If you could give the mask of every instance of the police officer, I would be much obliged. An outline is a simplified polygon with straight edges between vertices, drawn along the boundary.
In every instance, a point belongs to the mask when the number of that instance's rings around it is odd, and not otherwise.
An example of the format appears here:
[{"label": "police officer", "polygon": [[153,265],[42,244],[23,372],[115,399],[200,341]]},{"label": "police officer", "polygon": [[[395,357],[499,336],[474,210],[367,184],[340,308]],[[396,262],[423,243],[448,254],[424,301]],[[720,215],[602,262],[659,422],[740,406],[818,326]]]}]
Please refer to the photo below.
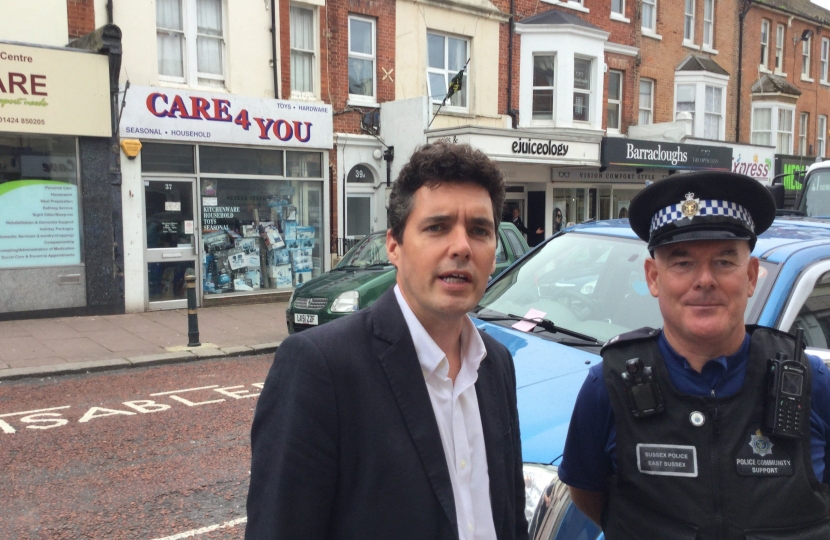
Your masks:
[{"label": "police officer", "polygon": [[647,243],[651,257],[645,260],[645,276],[651,294],[657,297],[663,319],[663,330],[642,329],[613,338],[602,350],[603,362],[591,369],[576,402],[558,477],[569,486],[573,502],[604,530],[606,540],[663,539],[777,539],[828,540],[830,533],[828,485],[830,453],[830,373],[818,358],[798,353],[804,369],[802,392],[792,413],[803,420],[795,435],[773,432],[765,418],[768,360],[780,353],[795,356],[795,341],[789,334],[766,328],[744,326],[744,311],[758,281],[759,260],[750,256],[758,235],[770,226],[775,216],[774,200],[763,186],[749,177],[728,173],[687,173],[649,185],[632,200],[629,210],[631,228]]}]

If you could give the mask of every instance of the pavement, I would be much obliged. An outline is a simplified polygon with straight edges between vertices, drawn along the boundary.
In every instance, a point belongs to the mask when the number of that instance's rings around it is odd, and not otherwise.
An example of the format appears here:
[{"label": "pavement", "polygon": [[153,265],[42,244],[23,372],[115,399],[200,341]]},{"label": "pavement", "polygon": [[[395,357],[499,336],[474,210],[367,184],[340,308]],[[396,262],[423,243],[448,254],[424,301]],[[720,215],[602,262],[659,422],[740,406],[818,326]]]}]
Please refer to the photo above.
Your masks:
[{"label": "pavement", "polygon": [[216,358],[273,352],[288,335],[285,318],[286,302],[201,308],[198,314],[201,347],[188,347],[188,322],[186,309],[116,315],[6,321],[0,321],[0,380],[45,376],[181,362],[212,357]]}]

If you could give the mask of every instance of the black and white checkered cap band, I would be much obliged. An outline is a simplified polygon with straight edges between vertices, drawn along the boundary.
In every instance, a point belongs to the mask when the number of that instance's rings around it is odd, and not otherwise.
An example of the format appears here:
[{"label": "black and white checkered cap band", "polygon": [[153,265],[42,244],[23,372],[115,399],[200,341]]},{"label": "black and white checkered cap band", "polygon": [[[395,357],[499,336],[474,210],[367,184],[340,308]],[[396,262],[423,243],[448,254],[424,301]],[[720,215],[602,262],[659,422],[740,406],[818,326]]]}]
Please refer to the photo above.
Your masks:
[{"label": "black and white checkered cap band", "polygon": [[[699,200],[699,212],[692,218],[700,216],[725,216],[741,220],[748,229],[754,232],[754,223],[749,212],[742,206],[733,202],[718,200]],[[685,218],[682,212],[683,203],[678,203],[664,208],[655,214],[651,222],[650,233],[666,225]]]}]

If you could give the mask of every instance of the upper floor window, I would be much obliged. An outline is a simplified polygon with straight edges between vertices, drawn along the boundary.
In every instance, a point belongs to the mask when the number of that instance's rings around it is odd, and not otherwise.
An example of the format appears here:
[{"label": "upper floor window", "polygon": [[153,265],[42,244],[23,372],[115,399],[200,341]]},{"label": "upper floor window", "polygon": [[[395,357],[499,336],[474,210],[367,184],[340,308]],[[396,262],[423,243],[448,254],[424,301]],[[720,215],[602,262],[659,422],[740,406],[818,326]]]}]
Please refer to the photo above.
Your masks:
[{"label": "upper floor window", "polygon": [[656,6],[657,0],[642,0],[642,27],[647,30],[653,33],[656,32],[656,15],[657,11]]},{"label": "upper floor window", "polygon": [[827,115],[818,115],[817,134],[817,151],[816,155],[823,158],[825,157],[826,147],[827,125]]},{"label": "upper floor window", "polygon": [[762,70],[767,69],[768,63],[769,44],[770,24],[769,20],[763,19],[761,25],[760,41],[761,45],[760,64]]},{"label": "upper floor window", "polygon": [[625,8],[625,0],[611,0],[611,13],[618,14],[616,15],[624,16]]},{"label": "upper floor window", "polygon": [[684,17],[684,41],[686,42],[693,43],[694,39],[695,15],[695,0],[685,0]]},{"label": "upper floor window", "polygon": [[691,117],[691,136],[714,140],[724,140],[725,136],[726,87],[728,83],[728,76],[716,74],[709,72],[690,72],[680,71],[675,73],[676,87],[675,110],[675,119],[683,112],[689,113]]},{"label": "upper floor window", "polygon": [[778,24],[776,30],[776,40],[775,63],[775,69],[777,73],[783,71],[783,58],[784,50],[785,30],[785,26],[782,24]]},{"label": "upper floor window", "polygon": [[798,154],[805,157],[808,153],[808,135],[809,113],[803,112],[800,115],[798,150]]},{"label": "upper floor window", "polygon": [[573,121],[588,122],[591,120],[590,115],[590,107],[592,88],[592,60],[581,58],[574,58],[574,77],[573,100]]},{"label": "upper floor window", "polygon": [[714,34],[713,30],[714,22],[714,8],[715,0],[704,0],[703,34],[703,47],[709,49],[714,49]]},{"label": "upper floor window", "polygon": [[704,138],[717,140],[721,139],[721,129],[723,125],[724,107],[723,98],[723,90],[721,87],[705,86],[705,107],[704,130]]},{"label": "upper floor window", "polygon": [[223,7],[222,0],[156,0],[156,9],[158,71],[161,79],[193,85],[216,86],[224,86],[224,40]]},{"label": "upper floor window", "polygon": [[639,87],[639,108],[638,125],[647,125],[653,123],[653,107],[654,81],[649,79],[641,79]]},{"label": "upper floor window", "polygon": [[607,108],[607,129],[613,131],[619,131],[621,128],[622,94],[623,90],[623,72],[612,70],[609,73]]},{"label": "upper floor window", "polygon": [[[428,56],[428,90],[432,102],[439,104],[443,102],[448,92],[449,84],[452,80],[465,66],[468,59],[469,43],[467,39],[452,37],[428,32],[427,36]],[[462,75],[462,86],[460,90],[452,95],[446,106],[462,108],[467,108],[468,98],[468,75],[465,71]]]},{"label": "upper floor window", "polygon": [[679,112],[688,112],[691,114],[692,126],[692,131],[691,135],[694,136],[695,132],[694,128],[695,124],[695,114],[696,104],[695,95],[696,89],[694,84],[690,84],[686,85],[677,85],[676,92],[676,98],[675,117],[676,119]]},{"label": "upper floor window", "polygon": [[772,108],[755,108],[752,112],[751,143],[757,145],[771,146],[772,134]]},{"label": "upper floor window", "polygon": [[554,69],[555,55],[551,54],[538,54],[533,57],[532,120],[553,120],[554,81]]},{"label": "upper floor window", "polygon": [[751,140],[752,144],[768,146],[773,146],[773,134],[775,137],[776,153],[787,154],[792,153],[793,117],[793,108],[782,104],[770,103],[752,108]]},{"label": "upper floor window", "polygon": [[350,99],[375,102],[375,57],[376,53],[375,40],[375,20],[354,16],[349,16],[349,44],[348,79]]},{"label": "upper floor window", "polygon": [[810,69],[811,47],[811,37],[802,41],[802,67],[801,74],[803,78],[810,78]]},{"label": "upper floor window", "polygon": [[821,81],[827,83],[828,81],[828,60],[830,56],[830,40],[827,38],[822,38],[821,45]]},{"label": "upper floor window", "polygon": [[292,94],[311,95],[315,94],[317,56],[316,54],[315,13],[314,9],[295,5],[291,5],[289,14],[290,20],[290,81]]},{"label": "upper floor window", "polygon": [[789,109],[779,108],[777,118],[777,139],[776,152],[781,153],[788,154],[792,152],[793,122],[793,110]]}]

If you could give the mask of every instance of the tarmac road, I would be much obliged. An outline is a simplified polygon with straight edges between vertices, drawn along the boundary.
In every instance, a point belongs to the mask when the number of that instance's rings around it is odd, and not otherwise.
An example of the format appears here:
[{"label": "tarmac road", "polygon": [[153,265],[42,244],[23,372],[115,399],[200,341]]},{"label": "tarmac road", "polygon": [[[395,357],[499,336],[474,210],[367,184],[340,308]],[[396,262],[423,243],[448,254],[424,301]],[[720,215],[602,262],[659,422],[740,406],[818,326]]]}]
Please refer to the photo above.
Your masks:
[{"label": "tarmac road", "polygon": [[258,395],[272,360],[271,354],[80,375],[0,382],[0,538],[99,539],[226,539],[243,537],[250,464],[250,426]]}]

